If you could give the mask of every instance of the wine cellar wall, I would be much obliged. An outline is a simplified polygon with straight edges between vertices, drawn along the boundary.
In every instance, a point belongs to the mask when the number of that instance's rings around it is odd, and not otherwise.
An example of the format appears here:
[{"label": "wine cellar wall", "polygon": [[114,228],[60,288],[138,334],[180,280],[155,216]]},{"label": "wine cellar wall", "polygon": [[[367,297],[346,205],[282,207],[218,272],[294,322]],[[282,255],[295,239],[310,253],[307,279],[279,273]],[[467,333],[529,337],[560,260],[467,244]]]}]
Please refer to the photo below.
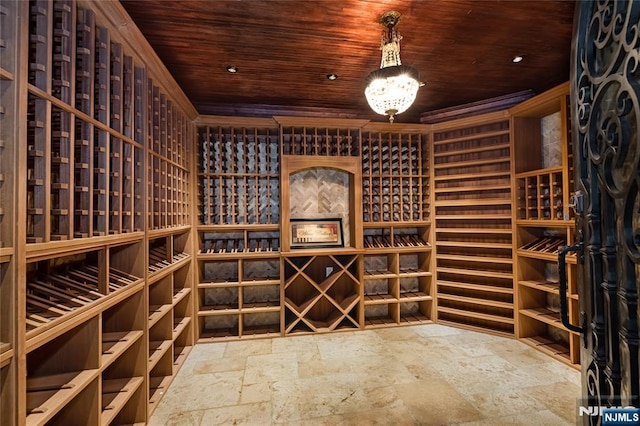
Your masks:
[{"label": "wine cellar wall", "polygon": [[128,38],[111,23],[123,15],[118,3],[88,4],[67,0],[35,0],[27,2],[4,1],[0,4],[1,58],[0,158],[1,238],[0,336],[1,424],[128,424],[145,422],[193,345],[192,252],[190,197],[190,165],[195,133],[193,108],[183,109],[186,100],[181,92],[166,89],[169,78],[162,69],[147,69],[150,54],[142,53],[148,45],[141,36]]}]

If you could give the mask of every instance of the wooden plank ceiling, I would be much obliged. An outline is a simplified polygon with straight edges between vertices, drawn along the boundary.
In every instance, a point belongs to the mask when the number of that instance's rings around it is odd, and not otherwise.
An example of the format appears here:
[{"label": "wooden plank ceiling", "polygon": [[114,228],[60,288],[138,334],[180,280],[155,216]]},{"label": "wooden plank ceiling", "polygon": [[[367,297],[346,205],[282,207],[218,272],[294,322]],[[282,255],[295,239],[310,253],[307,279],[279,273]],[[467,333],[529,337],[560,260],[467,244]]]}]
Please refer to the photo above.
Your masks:
[{"label": "wooden plank ceiling", "polygon": [[[416,102],[406,113],[398,116],[398,122],[418,122],[421,113],[455,106],[530,89],[538,93],[568,80],[574,2],[558,1],[370,0],[233,0],[183,0],[179,1],[127,0],[122,4],[199,112],[205,114],[258,116],[285,115],[306,115],[363,118],[381,121],[386,119],[370,111],[363,93],[365,76],[380,66],[380,17],[385,11],[396,10],[402,14],[398,29],[403,36],[401,54],[402,63],[415,67],[426,85],[420,89]],[[230,74],[226,69],[230,64],[238,67],[238,73]],[[340,77],[333,82],[326,78],[328,73],[336,73]],[[511,59],[521,54],[525,60],[515,65]]]}]

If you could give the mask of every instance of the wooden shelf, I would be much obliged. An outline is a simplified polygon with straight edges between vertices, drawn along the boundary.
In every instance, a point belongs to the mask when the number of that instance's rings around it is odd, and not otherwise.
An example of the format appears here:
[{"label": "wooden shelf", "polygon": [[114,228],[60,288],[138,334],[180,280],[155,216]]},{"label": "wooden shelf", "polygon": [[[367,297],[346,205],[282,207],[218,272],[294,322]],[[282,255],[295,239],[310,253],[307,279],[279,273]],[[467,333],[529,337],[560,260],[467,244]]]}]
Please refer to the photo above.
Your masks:
[{"label": "wooden shelf", "polygon": [[552,357],[577,368],[571,361],[570,356],[570,351],[569,347],[558,343],[544,336],[531,337],[521,338],[520,341],[529,345]]},{"label": "wooden shelf", "polygon": [[99,370],[91,369],[79,371],[39,377],[35,377],[27,379],[27,410],[26,425],[32,425],[43,424],[47,422],[86,387],[99,376]]},{"label": "wooden shelf", "polygon": [[559,284],[556,282],[550,282],[542,280],[522,280],[518,282],[519,285],[528,287],[533,289],[542,291],[554,294],[559,295]]},{"label": "wooden shelf", "polygon": [[460,302],[474,304],[481,306],[489,306],[513,310],[513,303],[509,302],[504,302],[493,300],[484,299],[475,297],[469,297],[447,294],[441,294],[437,296],[439,300],[456,302]]},{"label": "wooden shelf", "polygon": [[457,268],[451,268],[439,267],[437,272],[458,275],[477,276],[494,278],[505,279],[512,279],[513,277],[512,273],[499,272],[486,270],[467,269]]},{"label": "wooden shelf", "polygon": [[500,316],[482,313],[459,309],[455,308],[451,308],[440,306],[438,308],[439,312],[447,313],[456,315],[461,317],[465,317],[481,319],[493,322],[508,324],[514,324],[513,318],[504,317]]},{"label": "wooden shelf", "polygon": [[106,332],[102,333],[102,356],[101,365],[103,369],[106,368],[118,358],[130,347],[143,336],[143,330],[133,330],[135,331],[113,332]]},{"label": "wooden shelf", "polygon": [[172,340],[165,340],[163,341],[149,341],[149,358],[148,360],[149,364],[148,369],[149,371],[153,370],[162,357],[172,348]]},{"label": "wooden shelf", "polygon": [[437,282],[438,288],[439,286],[456,288],[472,290],[484,292],[496,293],[507,294],[513,294],[514,292],[513,288],[509,287],[505,287],[495,286],[480,284],[460,283],[442,280],[438,280]]},{"label": "wooden shelf", "polygon": [[105,425],[110,424],[120,412],[134,394],[140,387],[144,381],[144,377],[133,377],[131,378],[103,380],[102,384],[102,406],[101,423]]}]

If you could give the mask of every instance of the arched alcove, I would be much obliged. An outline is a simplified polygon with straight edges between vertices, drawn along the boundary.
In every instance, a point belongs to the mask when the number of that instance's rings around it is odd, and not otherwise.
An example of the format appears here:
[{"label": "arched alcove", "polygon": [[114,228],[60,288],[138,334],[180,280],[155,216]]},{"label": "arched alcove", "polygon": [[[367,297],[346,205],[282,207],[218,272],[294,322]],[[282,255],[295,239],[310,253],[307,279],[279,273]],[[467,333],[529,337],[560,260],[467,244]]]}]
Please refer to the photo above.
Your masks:
[{"label": "arched alcove", "polygon": [[282,193],[281,197],[282,227],[282,251],[286,252],[291,250],[291,219],[315,219],[340,218],[342,222],[342,230],[344,238],[344,248],[362,248],[362,242],[362,192],[361,164],[358,158],[344,157],[328,157],[324,158],[300,156],[286,156],[282,156],[281,170]]}]

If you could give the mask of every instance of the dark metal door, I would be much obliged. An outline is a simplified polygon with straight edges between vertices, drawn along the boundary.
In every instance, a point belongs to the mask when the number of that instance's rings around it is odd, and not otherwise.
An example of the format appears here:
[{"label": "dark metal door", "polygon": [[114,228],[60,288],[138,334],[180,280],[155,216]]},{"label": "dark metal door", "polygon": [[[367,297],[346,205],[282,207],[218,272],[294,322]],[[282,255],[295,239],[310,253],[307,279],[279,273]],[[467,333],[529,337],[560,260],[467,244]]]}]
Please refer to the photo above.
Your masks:
[{"label": "dark metal door", "polygon": [[[640,272],[640,149],[638,137],[640,122],[640,1],[583,1],[577,5],[572,56],[571,81],[572,133],[575,150],[576,190],[578,195],[577,220],[576,239],[583,241],[583,254],[578,276],[581,309],[586,316],[581,356],[584,405],[592,407],[615,406],[639,406],[639,369],[638,296]],[[600,415],[583,417],[585,423],[599,424]]]}]

